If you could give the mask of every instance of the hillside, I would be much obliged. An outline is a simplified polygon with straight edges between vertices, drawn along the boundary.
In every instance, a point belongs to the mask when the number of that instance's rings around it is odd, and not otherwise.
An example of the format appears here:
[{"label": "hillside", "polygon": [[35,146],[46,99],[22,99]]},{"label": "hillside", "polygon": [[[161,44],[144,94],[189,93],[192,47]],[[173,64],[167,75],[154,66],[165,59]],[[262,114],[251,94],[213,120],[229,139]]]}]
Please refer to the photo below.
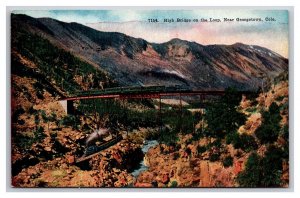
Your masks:
[{"label": "hillside", "polygon": [[[210,104],[213,106],[208,106],[204,119],[207,125],[204,130],[198,127],[195,133],[178,133],[176,137],[170,138],[162,144],[150,149],[145,157],[145,163],[149,166],[148,170],[143,172],[139,175],[135,184],[136,187],[154,187],[153,181],[157,181],[157,187],[257,187],[289,187],[289,167],[288,104],[288,86],[287,77],[282,80],[278,80],[265,94],[261,93],[254,97],[244,97],[241,101],[231,94],[231,99],[237,99],[236,103],[239,106],[230,106],[235,102],[222,103],[227,100],[220,100],[221,104]],[[210,113],[214,113],[214,119],[210,118]],[[233,118],[228,117],[228,110]],[[238,112],[238,117],[233,116]],[[227,107],[224,111],[223,105]]]},{"label": "hillside", "polygon": [[[55,119],[50,122],[50,134],[47,128],[47,121],[42,119],[38,126],[44,129],[42,137],[36,136],[39,132],[34,132],[34,144],[27,146],[25,136],[18,136],[14,145],[13,164],[13,174],[12,185],[18,187],[146,187],[288,187],[289,181],[288,89],[287,78],[276,82],[265,94],[261,93],[254,96],[244,97],[230,93],[223,98],[216,99],[216,103],[207,104],[207,112],[196,119],[195,131],[183,124],[182,132],[175,128],[165,131],[161,134],[151,135],[148,128],[131,131],[128,137],[124,140],[93,157],[83,166],[74,165],[75,158],[83,151],[83,141],[86,137],[86,131],[83,126],[83,121],[75,121],[81,123],[80,127],[72,122],[68,124],[66,115],[58,118],[64,121],[58,124]],[[159,144],[149,149],[147,153],[143,156],[140,150],[144,141],[150,140],[155,137]],[[130,171],[139,163],[142,157],[147,168],[135,178]],[[58,130],[58,126],[62,126],[62,130]]]},{"label": "hillside", "polygon": [[[48,18],[34,18],[24,15],[11,14],[11,91],[12,185],[16,187],[178,187],[287,187],[289,183],[288,92],[288,59],[266,48],[238,43],[231,45],[204,45],[175,38],[165,43],[152,43],[115,32],[101,32],[77,23],[66,23]],[[67,115],[58,99],[80,91],[128,85],[179,85],[193,89],[226,89],[225,96],[207,97],[204,101],[189,97],[183,97],[183,102],[175,98],[163,98],[161,109],[158,100],[142,99],[127,99],[123,100],[101,99],[75,101],[76,111],[75,115]],[[110,128],[115,134],[119,134],[123,139],[81,164],[75,163],[76,159],[94,152],[95,147],[114,138],[114,133],[96,141],[93,146],[87,146],[85,140],[99,128]],[[236,90],[259,90],[249,95],[241,96]],[[133,171],[138,170],[141,162],[148,166],[135,177]],[[144,151],[148,141],[155,141],[154,146]]]},{"label": "hillside", "polygon": [[125,85],[156,85],[160,84],[169,85],[179,84],[191,88],[200,88],[223,89],[227,87],[235,87],[239,89],[255,89],[259,87],[261,83],[261,76],[264,75],[273,78],[280,73],[287,70],[288,66],[288,60],[278,54],[260,46],[252,46],[239,43],[231,45],[209,45],[205,46],[197,43],[174,39],[168,42],[159,44],[154,43],[150,43],[142,39],[133,38],[123,34],[115,32],[101,32],[77,23],[66,23],[48,18],[32,18],[25,15],[16,15],[12,14],[12,34],[13,41],[19,42],[18,36],[22,35],[22,33],[37,35],[51,42],[53,45],[72,53],[74,55],[107,73],[120,84]]}]

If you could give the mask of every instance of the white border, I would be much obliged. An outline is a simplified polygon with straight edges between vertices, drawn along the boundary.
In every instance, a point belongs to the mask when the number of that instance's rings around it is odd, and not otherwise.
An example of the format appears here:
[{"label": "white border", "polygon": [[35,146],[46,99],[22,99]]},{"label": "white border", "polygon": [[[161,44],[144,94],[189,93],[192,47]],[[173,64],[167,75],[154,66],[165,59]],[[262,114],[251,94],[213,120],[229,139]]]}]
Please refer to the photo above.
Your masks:
[{"label": "white border", "polygon": [[[101,0],[97,5],[95,2],[88,0],[61,2],[61,0],[54,0],[43,3],[37,0],[29,0],[25,1],[19,0],[11,0],[7,1],[1,2],[1,26],[4,28],[1,28],[1,49],[2,55],[7,50],[6,46],[3,44],[7,42],[6,37],[6,6],[85,6],[150,6],[181,6],[177,9],[182,9],[182,6],[209,6],[295,6],[294,11],[295,14],[294,19],[300,19],[299,12],[300,7],[297,0],[276,1],[276,0],[262,2],[261,0],[253,0],[241,3],[237,1],[231,0],[226,1],[222,0],[217,0],[203,1],[199,2],[195,0],[187,0],[176,3],[171,1],[153,0],[152,1],[118,0],[114,1],[115,3],[111,0]],[[2,136],[5,136],[6,129],[3,127],[1,133],[0,144],[2,147],[0,154],[1,159],[0,164],[0,169],[2,174],[0,190],[1,194],[0,197],[13,197],[17,196],[32,197],[40,197],[41,193],[7,193],[5,177],[7,171],[10,172],[10,170],[6,170],[7,166],[7,163],[5,159],[6,151],[5,145],[10,143],[5,141],[8,139]],[[209,188],[205,193],[197,194],[198,190],[191,192],[187,195],[192,197],[201,196],[236,197],[269,196],[281,196],[296,197],[298,193],[297,184],[299,184],[297,174],[298,172],[296,168],[294,171],[294,184],[296,193],[287,193],[283,194],[271,189],[274,193],[254,193],[256,194],[242,192],[222,194],[218,193],[217,194],[213,193],[208,194]],[[161,193],[155,193],[154,195],[152,189],[150,193],[126,193],[122,192],[121,195],[119,190],[112,189],[110,192],[102,192],[99,194],[89,193],[88,196],[108,196],[137,197],[170,196],[170,194]],[[292,98],[294,90],[290,90],[290,100],[291,102],[290,107],[294,107],[295,117],[290,116],[290,123],[294,120],[299,120],[297,114],[299,110],[299,106],[296,102],[300,100],[299,93],[295,88],[295,93],[294,98]],[[7,78],[5,77],[6,72],[0,72],[0,79],[1,93],[4,97],[0,97],[2,104],[4,104],[6,89]],[[300,35],[299,28],[295,23],[294,36],[295,34],[294,42],[290,42],[290,47],[295,45],[294,53],[299,55],[299,39],[295,35]],[[64,196],[77,197],[86,196],[74,189],[76,192],[66,194],[58,193],[43,193],[43,196],[47,197],[59,195],[59,197]],[[4,106],[0,110],[2,117],[0,125],[1,126],[6,126],[4,119],[7,115]],[[300,87],[298,78],[297,80],[297,75],[299,75],[299,70],[295,65],[294,70],[295,79],[294,82],[295,87]],[[297,141],[299,136],[296,131],[294,138],[295,143],[294,148],[295,151],[300,150]],[[188,192],[184,189],[180,189],[175,191],[178,194],[172,193],[172,196],[181,196],[182,194],[177,192]],[[299,167],[299,161],[296,155],[294,161],[294,167]],[[294,59],[291,55],[291,50],[289,59],[291,66]],[[290,86],[291,88],[293,83],[292,80],[292,73],[290,73]],[[295,129],[299,129],[299,122],[295,122]],[[1,59],[2,63],[1,65],[5,66],[6,64],[5,59]],[[296,66],[299,61],[295,58],[295,64]],[[114,191],[119,191],[119,193],[111,193]],[[293,112],[293,108],[291,108],[289,112]],[[9,104],[7,100],[5,105]],[[295,103],[293,106],[293,100],[294,99]]]}]

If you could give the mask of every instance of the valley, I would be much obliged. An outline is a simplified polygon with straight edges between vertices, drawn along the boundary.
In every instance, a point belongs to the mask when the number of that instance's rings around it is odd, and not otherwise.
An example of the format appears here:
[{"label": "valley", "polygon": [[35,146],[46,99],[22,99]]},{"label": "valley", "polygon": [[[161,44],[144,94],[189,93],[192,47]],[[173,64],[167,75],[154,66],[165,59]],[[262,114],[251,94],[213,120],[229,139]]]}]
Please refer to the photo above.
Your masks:
[{"label": "valley", "polygon": [[[204,45],[175,38],[165,43],[151,43],[139,38],[134,38],[118,32],[102,32],[77,23],[67,23],[48,18],[33,18],[26,15],[12,14],[11,47],[11,141],[12,186],[19,188],[27,187],[289,187],[289,106],[288,59],[270,50],[263,47],[238,43],[231,45]],[[90,96],[94,93],[127,88],[145,94],[142,90],[154,88],[153,95],[158,94],[156,87],[174,88],[185,90],[222,91],[221,95],[212,96],[186,95],[151,97],[142,97],[90,98],[75,100],[72,104],[74,108],[73,113],[68,113],[60,101],[84,93]],[[87,154],[88,147],[85,141],[98,129],[109,129],[112,133],[94,142],[94,146],[99,146],[115,138],[116,133],[120,139],[107,147],[96,152],[87,160],[77,163],[78,159]]]}]

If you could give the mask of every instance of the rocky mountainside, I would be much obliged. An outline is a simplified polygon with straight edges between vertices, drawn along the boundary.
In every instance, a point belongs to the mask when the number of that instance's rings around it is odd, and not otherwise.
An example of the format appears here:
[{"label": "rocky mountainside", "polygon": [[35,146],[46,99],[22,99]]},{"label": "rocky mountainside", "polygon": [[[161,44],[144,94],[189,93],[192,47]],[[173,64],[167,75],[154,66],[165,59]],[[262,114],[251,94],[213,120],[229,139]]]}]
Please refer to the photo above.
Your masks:
[{"label": "rocky mountainside", "polygon": [[173,85],[178,84],[192,88],[198,88],[222,89],[228,87],[235,87],[239,89],[256,89],[261,83],[261,76],[265,75],[272,79],[280,73],[288,70],[288,60],[280,55],[266,48],[238,43],[231,45],[208,45],[206,46],[193,42],[184,41],[179,39],[173,39],[168,42],[159,44],[146,42],[146,40],[134,38],[121,33],[113,32],[101,32],[77,23],[66,23],[49,18],[34,18],[24,15],[16,15],[12,14],[12,43],[21,43],[17,39],[24,34],[38,36],[49,41],[53,45],[68,52],[93,66],[99,70],[104,71],[119,83],[123,85]]},{"label": "rocky mountainside", "polygon": [[[233,45],[213,45],[205,46],[195,43],[176,39],[160,44],[150,43],[142,39],[133,38],[120,33],[101,32],[76,23],[66,23],[47,18],[36,19],[25,15],[11,15],[11,127],[12,185],[16,187],[192,187],[269,187],[288,186],[289,179],[288,138],[288,60],[281,56],[265,48],[238,43]],[[79,110],[85,108],[86,113],[75,116],[67,114],[57,99],[80,90],[100,89],[108,87],[132,85],[172,85],[179,84],[190,88],[203,89],[222,89],[232,86],[241,89],[255,89],[262,84],[262,78],[269,79],[271,83],[258,96],[244,97],[238,108],[230,103],[241,100],[233,94],[228,105],[222,100],[210,104],[204,116],[190,111],[184,108],[179,118],[175,104],[163,107],[164,134],[155,133],[158,121],[154,102],[144,101],[137,103],[126,101],[121,104],[114,101],[96,101],[92,103],[84,102],[76,104]],[[75,165],[75,159],[83,155],[86,148],[85,140],[100,124],[106,127],[114,126],[124,136],[123,140],[90,159],[87,164]],[[132,172],[140,163],[143,157],[141,147],[144,140],[155,139],[160,143],[144,155],[144,162],[149,168],[134,179]],[[106,113],[106,109],[113,110]]]}]

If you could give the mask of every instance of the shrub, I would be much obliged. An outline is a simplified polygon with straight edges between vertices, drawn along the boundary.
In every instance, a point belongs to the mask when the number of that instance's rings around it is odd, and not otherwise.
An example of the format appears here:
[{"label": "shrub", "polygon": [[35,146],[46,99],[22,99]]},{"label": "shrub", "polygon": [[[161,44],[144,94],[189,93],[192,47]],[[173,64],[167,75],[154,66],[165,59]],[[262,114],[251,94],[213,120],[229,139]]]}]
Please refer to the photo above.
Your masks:
[{"label": "shrub", "polygon": [[33,85],[33,88],[34,86],[36,93],[36,97],[37,95],[38,99],[44,99],[44,95],[43,97],[44,91],[43,87],[39,82],[35,82]]},{"label": "shrub", "polygon": [[234,142],[237,142],[237,138],[239,138],[239,136],[237,132],[233,132],[228,134],[227,134],[225,138],[226,144],[230,144]]},{"label": "shrub", "polygon": [[32,145],[33,143],[37,143],[42,141],[46,136],[44,132],[44,128],[42,126],[38,126],[34,132],[33,130],[33,137],[30,137],[21,133],[16,133],[15,137],[13,137],[14,143],[19,147],[25,149],[29,149]]},{"label": "shrub", "polygon": [[260,186],[261,174],[260,168],[261,162],[261,158],[256,154],[258,153],[252,153],[249,157],[246,163],[246,167],[245,170],[238,174],[237,179],[238,184],[239,182],[240,187],[258,187]]},{"label": "shrub", "polygon": [[24,125],[25,123],[26,122],[22,119],[20,119],[16,122],[20,125]]},{"label": "shrub", "polygon": [[16,134],[13,138],[14,143],[19,147],[23,149],[27,149],[31,147],[31,146],[34,142],[34,139],[31,137],[29,137],[19,133],[16,133]]},{"label": "shrub", "polygon": [[276,187],[280,186],[281,182],[282,164],[283,157],[284,155],[283,150],[273,145],[268,147],[264,157],[261,157],[254,153],[250,155],[247,161],[245,170],[240,173],[237,177],[237,181],[241,187]]},{"label": "shrub", "polygon": [[208,126],[208,130],[209,132],[208,136],[213,137],[218,137],[222,138],[227,134],[233,131],[236,131],[239,126],[243,124],[246,120],[246,118],[244,114],[239,112],[238,109],[237,109],[242,97],[235,90],[231,89],[227,89],[225,95],[220,99],[208,105],[206,111],[205,118],[207,122]]},{"label": "shrub", "polygon": [[215,147],[219,148],[222,147],[222,144],[220,139],[216,139],[216,140],[212,142],[207,145],[207,148]]},{"label": "shrub", "polygon": [[266,153],[265,151],[265,156],[264,160],[265,160],[264,162],[266,166],[266,169],[270,170],[271,169],[275,169],[280,170],[282,167],[282,160],[283,154],[284,154],[282,149],[274,145],[269,145],[271,146],[268,146]]},{"label": "shrub", "polygon": [[200,153],[200,154],[205,152],[207,150],[206,146],[202,146],[198,145],[197,148],[198,153]]},{"label": "shrub", "polygon": [[132,129],[136,129],[140,127],[155,127],[159,126],[159,122],[157,118],[157,112],[152,109],[143,111],[143,112],[138,111],[126,108],[127,107],[122,106],[120,102],[109,99],[96,99],[92,100],[83,100],[79,102],[78,110],[86,114],[97,113],[101,117],[108,117],[109,122],[105,123],[106,127],[114,128],[116,127],[116,123],[125,127]]},{"label": "shrub", "polygon": [[279,102],[283,100],[285,97],[286,96],[279,96],[274,99]]},{"label": "shrub", "polygon": [[254,106],[255,107],[250,107],[245,110],[250,113],[254,113],[257,112],[257,108]]},{"label": "shrub", "polygon": [[193,141],[197,141],[201,139],[203,136],[204,138],[204,135],[201,130],[202,129],[197,129],[195,133],[194,133],[192,138],[190,139]]},{"label": "shrub", "polygon": [[177,181],[172,181],[170,187],[172,187],[173,188],[178,186],[178,185]]},{"label": "shrub", "polygon": [[258,148],[258,146],[256,142],[254,137],[251,135],[244,134],[240,135],[237,133],[233,133],[229,135],[226,138],[226,143],[232,143],[235,149],[239,149],[239,148],[245,151],[245,152],[249,152]]},{"label": "shrub", "polygon": [[29,110],[28,108],[28,113],[31,114],[36,114],[37,112],[38,111],[34,109],[33,106],[30,106]]},{"label": "shrub", "polygon": [[228,167],[233,165],[233,158],[231,156],[227,156],[223,161],[223,166],[227,168]]},{"label": "shrub", "polygon": [[74,128],[74,129],[78,129],[78,125],[80,122],[80,121],[76,116],[72,115],[68,115],[64,117],[63,117],[61,121],[61,124],[66,126],[70,126]]},{"label": "shrub", "polygon": [[247,152],[254,150],[258,148],[258,146],[256,142],[254,137],[251,135],[243,134],[240,136],[241,144],[241,149]]},{"label": "shrub", "polygon": [[178,139],[178,131],[177,131],[173,129],[169,130],[171,129],[166,128],[162,133],[159,138],[158,141],[161,143],[163,143],[167,145],[175,145],[177,143]]},{"label": "shrub", "polygon": [[[194,125],[196,121],[196,116],[197,118],[198,114],[193,115],[190,111],[183,109],[182,112],[177,111],[173,110],[164,110],[162,117],[162,122],[167,125],[168,125],[176,131],[181,132],[184,134],[194,133]],[[193,137],[192,140],[195,140]]]},{"label": "shrub", "polygon": [[17,122],[20,115],[25,113],[25,110],[21,107],[17,108],[12,114],[12,122]]},{"label": "shrub", "polygon": [[279,124],[281,120],[280,111],[278,106],[274,101],[270,106],[268,111],[263,112],[262,115],[263,121],[260,127],[256,130],[255,134],[258,139],[259,139],[261,144],[272,143],[277,140],[280,130],[280,124]]},{"label": "shrub", "polygon": [[46,136],[44,132],[44,128],[42,126],[38,126],[36,131],[34,131],[34,142],[41,142]]},{"label": "shrub", "polygon": [[180,156],[181,155],[177,152],[175,152],[173,158],[173,160],[177,160]]},{"label": "shrub", "polygon": [[209,161],[214,162],[219,160],[220,156],[220,154],[218,153],[214,153],[209,156]]},{"label": "shrub", "polygon": [[281,137],[286,141],[284,145],[283,146],[283,158],[288,160],[289,158],[289,129],[288,125],[287,125],[283,126],[283,127],[281,131]]}]

